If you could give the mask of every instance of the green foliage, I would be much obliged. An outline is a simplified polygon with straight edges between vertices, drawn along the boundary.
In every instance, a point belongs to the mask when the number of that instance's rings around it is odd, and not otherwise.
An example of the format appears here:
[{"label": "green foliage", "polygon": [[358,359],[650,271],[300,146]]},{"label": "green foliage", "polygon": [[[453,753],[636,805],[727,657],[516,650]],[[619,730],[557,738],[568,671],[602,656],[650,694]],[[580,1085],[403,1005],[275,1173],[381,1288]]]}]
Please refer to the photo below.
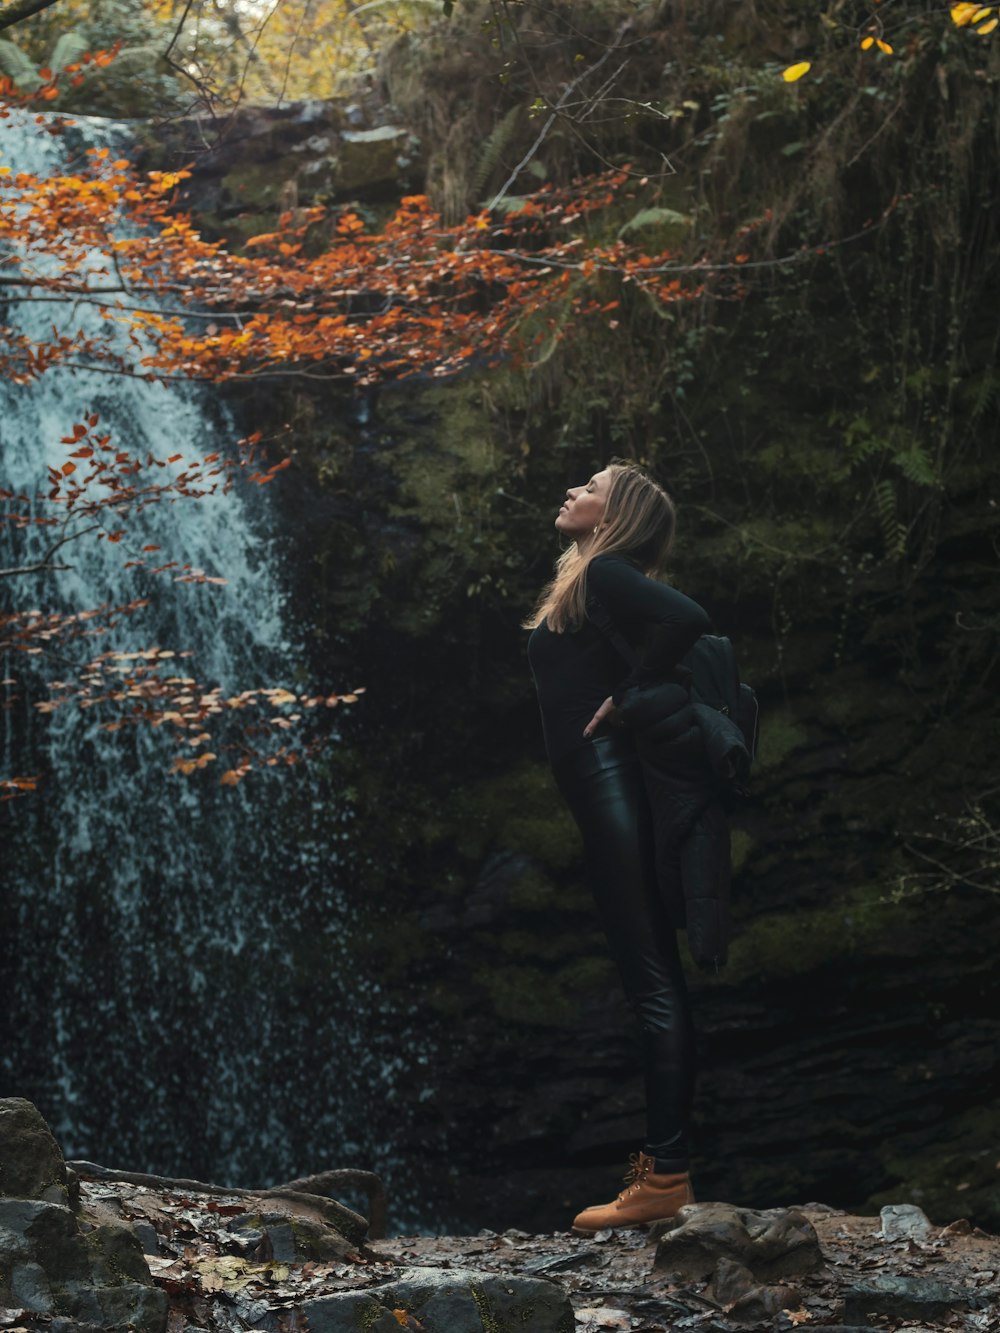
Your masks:
[{"label": "green foliage", "polygon": [[636,233],[649,232],[656,234],[656,248],[664,248],[672,244],[682,244],[687,240],[692,221],[690,217],[671,208],[655,206],[641,209],[621,226],[618,233],[620,238],[632,236]]},{"label": "green foliage", "polygon": [[896,496],[895,487],[891,481],[883,480],[875,484],[874,490],[880,527],[886,556],[893,560],[904,556],[906,548],[907,528],[897,517]]},{"label": "green foliage", "polygon": [[[46,67],[58,76],[66,66],[78,63],[82,54],[118,48],[117,56],[107,65],[83,64],[73,84],[68,77],[59,78],[60,96],[55,106],[61,110],[122,117],[160,116],[182,108],[189,92],[178,84],[174,71],[162,60],[176,27],[176,21],[155,15],[141,0],[93,0],[85,5],[73,0],[67,4],[56,5],[16,27],[17,43],[0,40],[0,67],[28,92],[41,85],[37,71]],[[183,56],[183,44],[174,55]]]},{"label": "green foliage", "polygon": [[502,166],[504,155],[514,138],[524,114],[523,107],[514,104],[500,120],[485,140],[481,154],[472,173],[471,182],[473,193],[481,196],[491,180]]},{"label": "green foliage", "polygon": [[38,71],[38,67],[12,40],[0,39],[0,68],[23,92],[35,92],[44,82]]}]

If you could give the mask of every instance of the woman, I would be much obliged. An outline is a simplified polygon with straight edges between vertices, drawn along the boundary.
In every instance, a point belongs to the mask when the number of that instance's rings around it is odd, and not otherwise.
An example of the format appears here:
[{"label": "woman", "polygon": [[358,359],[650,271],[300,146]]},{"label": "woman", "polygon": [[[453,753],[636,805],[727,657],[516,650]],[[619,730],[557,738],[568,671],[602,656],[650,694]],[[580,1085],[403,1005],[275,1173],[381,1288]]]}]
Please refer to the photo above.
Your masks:
[{"label": "woman", "polygon": [[[675,932],[657,882],[653,830],[641,768],[631,736],[614,726],[614,708],[629,687],[661,681],[711,623],[700,605],[651,576],[662,573],[674,531],[674,509],[668,494],[636,466],[612,463],[583,486],[571,487],[554,523],[560,534],[571,540],[526,627],[533,628],[527,649],[540,705],[547,752],[558,786],[580,828],[596,906],[628,998],[640,1022],[648,1134],[642,1152],[632,1156],[626,1187],[611,1204],[586,1208],[573,1220],[574,1231],[589,1234],[606,1227],[633,1226],[672,1216],[693,1197],[688,1172],[688,1122],[694,1082],[693,1029]],[[632,671],[609,637],[586,617],[587,600],[596,597],[639,658]]]}]

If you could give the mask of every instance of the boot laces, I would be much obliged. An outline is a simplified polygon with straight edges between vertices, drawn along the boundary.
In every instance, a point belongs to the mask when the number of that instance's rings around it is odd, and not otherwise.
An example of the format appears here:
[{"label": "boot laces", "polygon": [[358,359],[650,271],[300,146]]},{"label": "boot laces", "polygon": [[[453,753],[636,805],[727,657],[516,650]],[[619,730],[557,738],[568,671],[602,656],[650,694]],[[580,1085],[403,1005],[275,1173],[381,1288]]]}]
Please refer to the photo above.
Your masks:
[{"label": "boot laces", "polygon": [[652,1172],[655,1165],[655,1158],[640,1151],[629,1155],[629,1170],[624,1179],[626,1187],[618,1196],[620,1200],[640,1188],[648,1175]]}]

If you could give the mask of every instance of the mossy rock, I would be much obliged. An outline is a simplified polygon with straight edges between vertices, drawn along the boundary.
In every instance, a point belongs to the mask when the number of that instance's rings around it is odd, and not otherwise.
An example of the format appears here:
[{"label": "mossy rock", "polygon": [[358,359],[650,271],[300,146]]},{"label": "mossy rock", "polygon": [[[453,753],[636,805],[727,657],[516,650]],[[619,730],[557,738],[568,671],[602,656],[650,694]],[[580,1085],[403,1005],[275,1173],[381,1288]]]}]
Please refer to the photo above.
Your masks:
[{"label": "mossy rock", "polygon": [[607,986],[612,970],[607,958],[596,956],[580,958],[553,971],[525,964],[485,965],[476,969],[472,977],[473,982],[485,991],[495,1016],[504,1022],[540,1028],[570,1028],[578,1016],[580,995]]},{"label": "mossy rock", "polygon": [[729,962],[722,981],[733,986],[754,978],[768,981],[816,973],[848,956],[881,953],[887,940],[895,938],[920,915],[919,907],[908,900],[896,900],[878,884],[861,886],[813,909],[799,908],[793,912],[776,912],[759,916],[744,927],[731,945]]},{"label": "mossy rock", "polygon": [[130,1228],[124,1225],[108,1223],[96,1227],[83,1235],[92,1257],[92,1267],[95,1277],[102,1285],[115,1286],[129,1282],[141,1285],[152,1285],[152,1279],[138,1238]]},{"label": "mossy rock", "polygon": [[382,126],[373,129],[344,132],[341,138],[333,180],[339,193],[349,195],[364,194],[380,187],[394,187],[408,164],[406,160],[413,151],[413,137],[407,130],[392,126]]},{"label": "mossy rock", "polygon": [[994,1101],[968,1111],[937,1134],[933,1143],[908,1146],[904,1141],[888,1145],[884,1160],[886,1171],[897,1181],[894,1185],[871,1196],[866,1200],[865,1209],[877,1210],[889,1203],[909,1202],[919,1205],[936,1224],[943,1225],[962,1217],[975,1218],[981,1226],[994,1232],[1000,1230],[1000,1183],[997,1178],[997,1154],[994,1145],[1000,1125],[1000,1103]]},{"label": "mossy rock", "polygon": [[250,212],[275,214],[280,206],[283,193],[295,179],[296,171],[291,165],[283,166],[275,161],[237,166],[223,177],[222,184],[233,204]]},{"label": "mossy rock", "polygon": [[0,1197],[39,1199],[65,1204],[69,1197],[66,1167],[60,1148],[42,1116],[31,1102],[21,1098],[0,1098]]}]

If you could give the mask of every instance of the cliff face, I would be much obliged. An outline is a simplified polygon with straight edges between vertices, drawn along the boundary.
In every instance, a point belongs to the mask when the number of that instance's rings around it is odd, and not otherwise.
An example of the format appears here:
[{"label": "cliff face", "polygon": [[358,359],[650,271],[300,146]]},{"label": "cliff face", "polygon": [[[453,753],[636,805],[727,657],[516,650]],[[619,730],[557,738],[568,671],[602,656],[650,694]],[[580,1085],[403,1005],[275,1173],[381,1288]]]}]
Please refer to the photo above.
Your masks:
[{"label": "cliff face", "polygon": [[[773,62],[824,34],[784,27],[780,4],[758,35],[714,25],[706,5],[682,19],[653,17],[634,35],[631,95],[679,114],[629,122],[593,141],[552,133],[534,160],[552,180],[626,153],[642,167],[670,158],[653,204],[690,257],[747,228],[767,239],[733,297],[664,316],[627,297],[614,327],[573,327],[543,358],[446,384],[388,386],[361,405],[333,389],[261,387],[243,410],[289,426],[300,477],[284,494],[298,537],[301,606],[332,681],[348,665],[369,693],[329,766],[329,779],[357,810],[357,895],[374,910],[357,946],[371,953],[397,1001],[423,1009],[442,1051],[434,1089],[408,1107],[410,1143],[440,1201],[460,1222],[549,1226],[641,1137],[641,1105],[629,1025],[589,907],[573,830],[547,778],[518,625],[556,554],[550,524],[563,490],[617,452],[651,462],[679,499],[681,526],[673,576],[733,638],[763,706],[761,752],[752,797],[735,818],[737,942],[721,977],[692,977],[704,1065],[697,1112],[699,1190],[752,1204],[813,1197],[852,1206],[915,1198],[938,1221],[963,1212],[995,1226],[1000,1218],[994,1149],[1000,1105],[995,904],[996,799],[988,776],[998,728],[996,539],[997,51],[928,26],[895,63],[836,65],[810,85],[782,86]],[[396,102],[347,132],[351,112],[314,105],[229,138],[224,159],[199,158],[191,197],[197,212],[238,241],[322,173],[341,173],[325,197],[380,210],[390,192],[381,146],[393,141],[401,193],[426,162],[440,201],[452,211],[488,197],[531,146],[524,73],[494,85],[496,49],[466,24],[388,58],[387,79]],[[343,174],[347,133],[366,133],[373,181]],[[466,120],[444,168],[436,135],[460,103]],[[569,38],[564,31],[541,75],[560,89]],[[586,52],[616,39],[605,8]]]}]

